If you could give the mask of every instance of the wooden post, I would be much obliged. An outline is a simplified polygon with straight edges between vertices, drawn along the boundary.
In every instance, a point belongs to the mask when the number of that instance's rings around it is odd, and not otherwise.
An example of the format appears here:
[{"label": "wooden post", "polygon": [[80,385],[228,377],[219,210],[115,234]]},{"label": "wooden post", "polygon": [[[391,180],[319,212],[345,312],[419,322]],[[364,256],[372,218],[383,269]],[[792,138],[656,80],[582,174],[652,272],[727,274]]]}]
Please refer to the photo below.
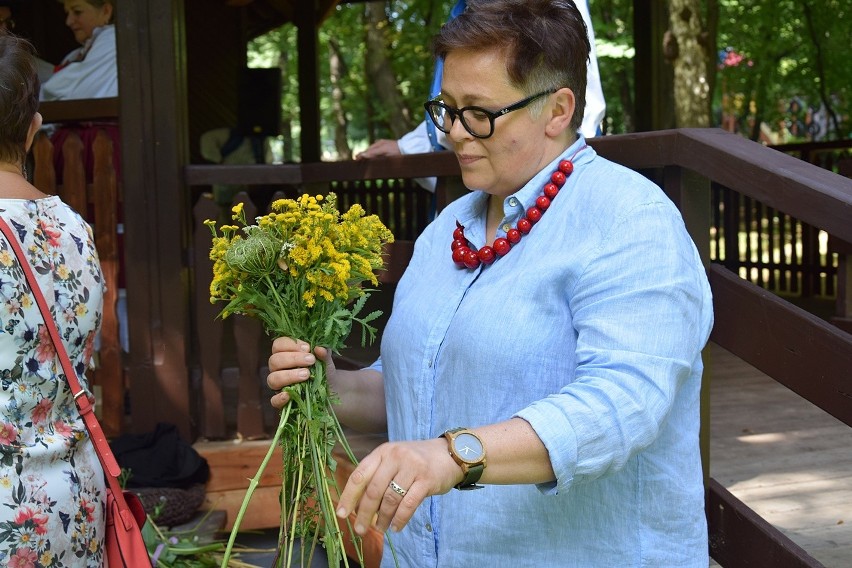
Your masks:
[{"label": "wooden post", "polygon": [[128,313],[130,350],[128,367],[131,408],[131,430],[137,432],[152,431],[158,422],[174,423],[184,439],[193,440],[187,357],[190,328],[188,323],[189,305],[189,278],[185,253],[189,238],[189,196],[183,181],[183,167],[188,162],[184,8],[182,0],[139,0],[125,4],[116,13],[117,49],[122,58],[119,67],[121,136]]},{"label": "wooden post", "polygon": [[[709,180],[689,170],[678,167],[665,167],[664,172],[664,187],[667,194],[673,200],[680,210],[687,228],[697,248],[703,263],[707,268],[710,261],[710,245],[711,197]],[[699,437],[702,459],[702,465],[705,481],[709,480],[710,456],[710,384],[712,377],[712,364],[707,348],[703,354],[705,365],[701,388],[701,424]]]},{"label": "wooden post", "polygon": [[195,327],[198,331],[198,355],[201,373],[200,382],[201,390],[198,405],[200,409],[200,435],[209,440],[224,439],[226,435],[224,407],[221,378],[222,358],[223,321],[217,317],[220,307],[209,302],[212,273],[212,262],[209,257],[212,243],[212,234],[209,228],[202,223],[207,219],[219,221],[221,210],[210,194],[200,197],[193,210],[195,231],[193,252],[194,256],[193,264],[195,275]]},{"label": "wooden post", "polygon": [[319,81],[318,38],[319,14],[316,0],[303,0],[295,4],[295,23],[298,29],[297,41],[299,58],[298,63],[299,84],[301,163],[319,162],[321,158],[319,100],[320,102]]},{"label": "wooden post", "polygon": [[831,321],[837,326],[847,332],[852,334],[852,263],[849,258],[852,254],[852,244],[835,238],[830,238],[829,245],[829,251],[838,253],[836,300],[835,314]]}]

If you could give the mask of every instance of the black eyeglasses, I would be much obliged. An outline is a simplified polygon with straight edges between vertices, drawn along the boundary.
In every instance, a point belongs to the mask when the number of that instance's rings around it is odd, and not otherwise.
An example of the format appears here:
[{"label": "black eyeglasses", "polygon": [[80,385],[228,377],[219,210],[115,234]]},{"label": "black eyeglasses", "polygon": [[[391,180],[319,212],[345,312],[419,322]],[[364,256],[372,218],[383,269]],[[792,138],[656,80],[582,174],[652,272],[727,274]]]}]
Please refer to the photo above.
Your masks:
[{"label": "black eyeglasses", "polygon": [[435,99],[428,101],[424,106],[429,116],[437,128],[445,133],[449,133],[456,118],[459,117],[463,126],[472,136],[482,139],[489,138],[494,133],[494,123],[495,119],[516,110],[526,107],[536,99],[555,93],[558,89],[551,89],[526,98],[497,111],[493,112],[478,106],[468,106],[460,108],[455,108]]}]

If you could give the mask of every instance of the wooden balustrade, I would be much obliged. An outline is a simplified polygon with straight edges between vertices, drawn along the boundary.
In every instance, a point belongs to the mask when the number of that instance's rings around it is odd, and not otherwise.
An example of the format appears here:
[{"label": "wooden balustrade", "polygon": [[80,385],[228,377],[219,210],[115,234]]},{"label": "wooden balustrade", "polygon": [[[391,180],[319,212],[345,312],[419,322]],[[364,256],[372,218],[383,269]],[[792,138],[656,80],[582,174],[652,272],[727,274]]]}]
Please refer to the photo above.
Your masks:
[{"label": "wooden balustrade", "polygon": [[[84,143],[75,132],[68,135],[61,148],[54,148],[50,139],[43,131],[37,134],[32,151],[34,165],[33,184],[44,193],[58,195],[88,221],[92,227],[105,282],[104,305],[99,347],[95,356],[96,368],[89,376],[91,383],[100,394],[99,409],[102,427],[108,436],[119,435],[123,430],[125,410],[125,386],[117,309],[119,261],[120,250],[117,238],[119,194],[114,162],[113,140],[102,129],[96,133],[92,146],[93,160],[92,182],[88,183],[84,159]],[[63,160],[62,183],[57,186],[54,156],[54,152],[62,152]]]}]

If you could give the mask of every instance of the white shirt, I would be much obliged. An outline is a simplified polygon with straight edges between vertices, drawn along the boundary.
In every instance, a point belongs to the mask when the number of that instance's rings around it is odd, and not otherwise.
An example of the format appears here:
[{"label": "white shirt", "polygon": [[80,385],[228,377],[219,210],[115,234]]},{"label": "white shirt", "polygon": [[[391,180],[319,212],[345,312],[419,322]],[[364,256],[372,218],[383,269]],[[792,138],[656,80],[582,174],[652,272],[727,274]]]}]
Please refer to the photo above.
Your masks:
[{"label": "white shirt", "polygon": [[[585,97],[586,102],[582,124],[579,131],[584,137],[589,138],[596,136],[605,114],[606,108],[596,54],[595,38],[587,2],[577,2],[576,4],[586,25],[590,47],[589,62],[587,68],[587,83]],[[433,150],[429,139],[425,119],[412,131],[408,133],[398,140],[398,145],[402,155],[410,154],[427,153]],[[437,178],[416,178],[417,183],[428,190],[434,192]],[[437,131],[438,142],[449,150],[451,146],[443,132]]]},{"label": "white shirt", "polygon": [[[68,54],[60,65],[65,65],[42,84],[41,97],[42,101],[114,97],[118,96],[118,87],[115,28],[112,24],[94,29],[92,38],[84,45]],[[75,61],[81,54],[85,55],[81,61]]]}]

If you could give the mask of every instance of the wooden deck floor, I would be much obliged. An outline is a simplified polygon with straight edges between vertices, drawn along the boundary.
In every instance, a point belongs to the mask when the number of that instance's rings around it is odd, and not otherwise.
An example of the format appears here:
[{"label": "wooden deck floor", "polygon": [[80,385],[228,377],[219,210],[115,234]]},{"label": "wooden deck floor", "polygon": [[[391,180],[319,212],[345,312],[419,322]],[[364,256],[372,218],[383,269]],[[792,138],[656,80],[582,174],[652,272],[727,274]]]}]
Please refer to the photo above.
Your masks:
[{"label": "wooden deck floor", "polygon": [[715,344],[710,345],[711,354],[708,367],[711,372],[711,442],[710,473],[716,480],[827,567],[852,568],[852,428],[806,402],[794,393]]}]

